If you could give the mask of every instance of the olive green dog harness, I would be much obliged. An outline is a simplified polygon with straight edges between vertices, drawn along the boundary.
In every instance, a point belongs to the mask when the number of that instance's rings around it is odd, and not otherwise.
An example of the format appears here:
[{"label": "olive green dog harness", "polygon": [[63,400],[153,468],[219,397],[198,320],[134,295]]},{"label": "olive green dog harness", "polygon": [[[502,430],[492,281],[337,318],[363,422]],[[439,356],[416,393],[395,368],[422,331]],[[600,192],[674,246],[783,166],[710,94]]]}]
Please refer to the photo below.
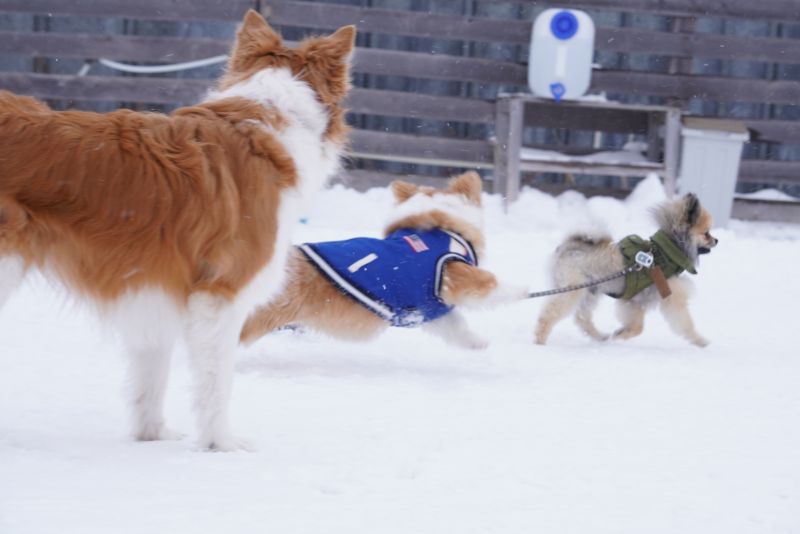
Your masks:
[{"label": "olive green dog harness", "polygon": [[[624,258],[626,267],[634,265],[636,254],[641,251],[652,253],[655,263],[663,272],[665,278],[676,276],[685,270],[692,274],[698,273],[691,261],[663,230],[659,230],[648,241],[636,235],[627,236],[618,243],[618,247]],[[653,277],[650,269],[639,269],[626,274],[624,292],[620,295],[609,295],[624,300],[630,299],[654,283]]]}]

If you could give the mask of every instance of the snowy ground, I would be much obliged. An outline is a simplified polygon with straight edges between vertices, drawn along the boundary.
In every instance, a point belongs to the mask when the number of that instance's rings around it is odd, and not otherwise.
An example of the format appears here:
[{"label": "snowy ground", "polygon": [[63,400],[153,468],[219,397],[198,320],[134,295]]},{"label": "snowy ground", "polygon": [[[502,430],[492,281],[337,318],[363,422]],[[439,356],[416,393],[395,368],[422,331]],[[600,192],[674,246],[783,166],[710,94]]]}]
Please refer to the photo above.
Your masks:
[{"label": "snowy ground", "polygon": [[[215,454],[195,451],[185,355],[177,354],[167,408],[169,421],[190,436],[179,442],[136,443],[129,440],[121,392],[126,366],[116,342],[99,321],[56,295],[59,291],[40,279],[30,280],[0,314],[0,534],[59,533],[447,533],[800,533],[800,367],[798,326],[800,227],[736,222],[729,229],[716,231],[721,245],[700,266],[692,308],[701,333],[713,342],[707,349],[696,349],[670,333],[661,317],[651,314],[644,335],[632,341],[600,344],[585,339],[571,322],[560,323],[546,348],[532,345],[532,329],[542,302],[528,301],[492,311],[469,313],[471,324],[493,342],[487,351],[465,353],[417,331],[393,330],[371,344],[347,344],[315,335],[280,332],[239,353],[231,415],[237,432],[255,442],[258,452]],[[505,216],[497,198],[487,197],[488,266],[505,278],[543,289],[550,286],[545,275],[546,257],[568,229],[603,220],[615,237],[652,231],[645,209],[663,196],[655,181],[646,181],[627,202],[568,194],[555,199],[528,190]],[[323,193],[298,234],[298,240],[318,240],[378,234],[390,197],[385,189],[362,194],[336,189]],[[611,302],[602,303],[598,323],[608,331],[615,326]]]}]

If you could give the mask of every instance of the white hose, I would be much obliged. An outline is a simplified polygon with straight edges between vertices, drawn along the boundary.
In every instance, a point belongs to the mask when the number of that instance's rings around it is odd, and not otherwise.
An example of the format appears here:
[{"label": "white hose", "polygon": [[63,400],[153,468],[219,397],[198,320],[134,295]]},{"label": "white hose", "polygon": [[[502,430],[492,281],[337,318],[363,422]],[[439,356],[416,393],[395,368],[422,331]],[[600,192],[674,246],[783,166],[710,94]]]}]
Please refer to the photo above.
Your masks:
[{"label": "white hose", "polygon": [[125,64],[102,58],[98,60],[99,63],[110,68],[124,72],[142,74],[151,74],[172,72],[192,69],[224,62],[228,59],[228,55],[221,55],[198,60],[166,65],[153,65],[149,66]]}]

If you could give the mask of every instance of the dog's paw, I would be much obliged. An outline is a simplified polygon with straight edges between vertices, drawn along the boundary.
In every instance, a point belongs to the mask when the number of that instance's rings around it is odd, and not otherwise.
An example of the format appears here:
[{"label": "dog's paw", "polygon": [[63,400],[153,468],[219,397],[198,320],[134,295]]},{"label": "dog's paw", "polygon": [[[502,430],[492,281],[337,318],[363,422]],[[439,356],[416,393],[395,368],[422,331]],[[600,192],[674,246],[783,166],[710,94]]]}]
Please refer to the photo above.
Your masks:
[{"label": "dog's paw", "polygon": [[629,339],[636,337],[641,334],[641,330],[628,328],[623,327],[617,330],[612,334],[611,339],[622,339],[624,340]]},{"label": "dog's paw", "polygon": [[213,452],[232,452],[239,451],[254,452],[256,449],[250,441],[230,435],[226,436],[219,436],[212,438],[202,439],[199,445],[202,449]]},{"label": "dog's paw", "polygon": [[163,425],[156,425],[152,426],[147,426],[138,430],[134,434],[134,438],[138,441],[160,441],[164,440],[171,441],[179,440],[185,437],[185,434],[168,428]]},{"label": "dog's paw", "polygon": [[699,336],[695,338],[691,340],[690,340],[692,344],[698,347],[703,348],[708,346],[710,342],[706,339],[702,337]]}]

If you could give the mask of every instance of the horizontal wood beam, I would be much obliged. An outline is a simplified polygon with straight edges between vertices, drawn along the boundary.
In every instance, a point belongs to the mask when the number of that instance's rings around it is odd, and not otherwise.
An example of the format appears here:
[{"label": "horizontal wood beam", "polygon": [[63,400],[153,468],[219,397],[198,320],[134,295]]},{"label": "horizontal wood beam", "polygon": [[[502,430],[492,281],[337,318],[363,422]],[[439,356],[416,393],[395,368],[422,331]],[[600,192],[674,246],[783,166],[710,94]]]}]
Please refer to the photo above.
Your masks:
[{"label": "horizontal wood beam", "polygon": [[494,106],[493,102],[478,99],[431,95],[420,93],[353,88],[348,97],[346,105],[351,112],[372,115],[400,117],[419,119],[477,123],[494,123]]},{"label": "horizontal wood beam", "polygon": [[601,27],[596,30],[595,46],[598,50],[615,52],[649,54],[661,56],[740,61],[748,61],[789,64],[800,63],[800,39],[792,38],[771,38],[724,34],[688,33],[677,33],[662,31],[649,31],[630,28],[605,28]]},{"label": "horizontal wood beam", "polygon": [[43,32],[20,32],[0,31],[0,41],[3,45],[0,49],[0,55],[9,56],[84,59],[96,59],[100,57],[113,60],[158,63],[174,63],[211,57],[229,53],[232,42],[217,39],[197,38],[159,37],[112,34],[74,34]]},{"label": "horizontal wood beam", "polygon": [[695,99],[706,100],[771,103],[776,104],[796,104],[800,99],[800,81],[773,80],[668,74],[634,71],[594,70],[590,89],[611,93],[615,93],[670,97],[688,100]]},{"label": "horizontal wood beam", "polygon": [[435,187],[442,187],[446,184],[447,177],[415,174],[398,174],[385,171],[358,169],[345,169],[332,179],[331,183],[344,185],[346,187],[360,191],[365,191],[373,188],[389,186],[394,180],[401,180],[421,185]]},{"label": "horizontal wood beam", "polygon": [[751,130],[751,141],[758,141],[780,143],[792,145],[800,145],[800,120],[757,119],[741,119],[747,128]]},{"label": "horizontal wood beam", "polygon": [[241,21],[247,9],[257,7],[257,0],[237,0],[211,1],[185,0],[127,0],[3,0],[0,4],[0,12],[12,12],[45,15],[149,19],[147,20],[172,20],[176,21],[201,20]]},{"label": "horizontal wood beam", "polygon": [[412,162],[443,166],[483,168],[491,168],[493,160],[493,148],[490,141],[453,138],[436,137],[362,130],[355,130],[350,133],[353,154],[359,158],[406,162]]},{"label": "horizontal wood beam", "polygon": [[800,184],[800,161],[784,161],[746,159],[741,161],[738,181],[745,183],[759,183],[789,185],[796,185]]},{"label": "horizontal wood beam", "polygon": [[0,72],[0,88],[20,94],[28,95],[43,99],[90,101],[119,101],[161,104],[189,103],[198,102],[212,85],[212,80],[200,80],[165,78],[88,76],[53,75],[28,73]]},{"label": "horizontal wood beam", "polygon": [[502,84],[522,87],[527,86],[527,66],[517,63],[485,59],[413,52],[407,52],[367,48],[358,48],[354,56],[353,71],[418,78],[480,82],[490,84]]},{"label": "horizontal wood beam", "polygon": [[558,106],[550,102],[541,104],[526,103],[524,107],[524,124],[528,126],[548,128],[562,128],[595,131],[644,134],[648,131],[650,113],[641,111],[633,112],[622,109],[573,106]]},{"label": "horizontal wood beam", "polygon": [[765,200],[740,198],[735,198],[732,211],[732,217],[737,219],[761,221],[800,223],[800,199],[796,202],[769,201]]}]

